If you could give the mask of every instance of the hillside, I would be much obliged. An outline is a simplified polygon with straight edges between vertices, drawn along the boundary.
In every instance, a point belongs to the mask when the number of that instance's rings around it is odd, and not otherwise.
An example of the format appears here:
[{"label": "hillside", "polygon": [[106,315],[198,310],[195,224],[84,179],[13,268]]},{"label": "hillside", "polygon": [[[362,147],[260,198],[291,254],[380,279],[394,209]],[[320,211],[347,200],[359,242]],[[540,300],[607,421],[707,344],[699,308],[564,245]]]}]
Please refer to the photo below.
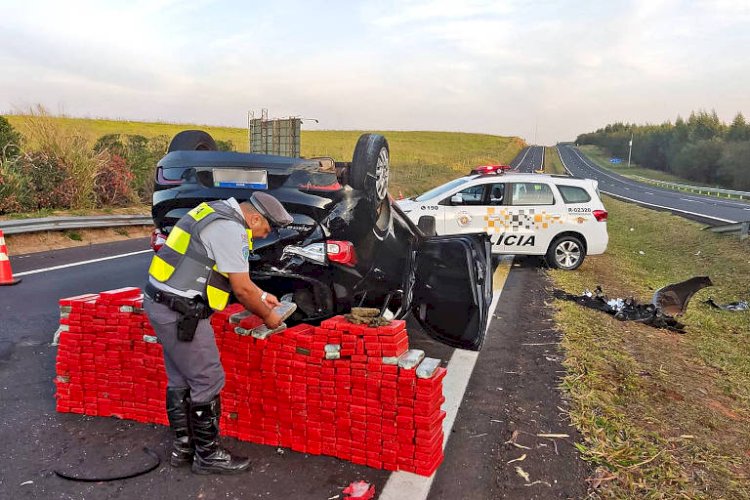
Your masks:
[{"label": "hillside", "polygon": [[[416,194],[467,172],[473,166],[486,163],[509,163],[526,144],[521,138],[451,132],[395,131],[370,131],[384,134],[390,143],[392,168],[392,192],[397,195],[401,190],[404,195]],[[55,121],[65,127],[88,136],[92,143],[98,138],[107,134],[138,134],[149,138],[161,135],[170,137],[183,129],[204,129],[219,140],[230,141],[238,151],[248,151],[247,130],[243,128],[220,127],[189,124],[181,124],[56,117]],[[350,159],[357,140],[362,131],[308,131],[302,130],[301,144],[303,156],[331,156],[338,160],[345,161]],[[22,115],[6,115],[9,122],[23,134],[27,117]]]}]

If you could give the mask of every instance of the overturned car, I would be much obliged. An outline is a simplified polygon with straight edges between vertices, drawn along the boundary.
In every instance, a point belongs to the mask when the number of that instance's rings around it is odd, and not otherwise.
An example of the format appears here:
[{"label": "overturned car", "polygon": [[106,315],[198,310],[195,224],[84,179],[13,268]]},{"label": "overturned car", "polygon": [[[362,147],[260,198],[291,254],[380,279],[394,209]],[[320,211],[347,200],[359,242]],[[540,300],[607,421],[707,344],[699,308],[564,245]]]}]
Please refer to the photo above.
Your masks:
[{"label": "overturned car", "polygon": [[157,163],[152,210],[156,230],[151,243],[156,248],[179,218],[201,202],[233,197],[240,201],[246,200],[255,190],[264,190],[276,197],[294,218],[293,225],[273,231],[267,238],[255,241],[251,261],[251,277],[260,287],[280,297],[291,295],[298,307],[291,321],[317,322],[360,306],[380,308],[386,318],[402,318],[411,312],[429,334],[444,344],[478,351],[483,343],[492,295],[492,272],[490,243],[486,233],[428,237],[397,207],[388,194],[389,161],[390,155],[387,140],[382,135],[364,134],[358,139],[351,162],[337,162],[330,158],[297,158],[269,155],[217,151],[214,141],[206,132],[192,130],[178,133],[172,141],[168,153]]}]

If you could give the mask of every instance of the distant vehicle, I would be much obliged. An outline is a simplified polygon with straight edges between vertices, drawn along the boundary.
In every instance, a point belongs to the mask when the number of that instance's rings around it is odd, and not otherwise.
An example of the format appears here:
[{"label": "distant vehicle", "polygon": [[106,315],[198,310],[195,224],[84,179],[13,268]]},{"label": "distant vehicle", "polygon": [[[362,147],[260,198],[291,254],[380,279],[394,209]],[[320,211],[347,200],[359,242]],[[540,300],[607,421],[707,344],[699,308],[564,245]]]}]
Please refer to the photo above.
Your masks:
[{"label": "distant vehicle", "polygon": [[544,255],[550,267],[568,270],[578,269],[587,255],[603,254],[608,243],[607,213],[599,195],[597,181],[552,175],[512,173],[504,174],[502,169],[495,169],[494,173],[476,173],[479,169],[473,169],[470,175],[453,180],[412,199],[400,200],[398,205],[425,233],[447,235],[486,232],[491,238],[493,254]]},{"label": "distant vehicle", "polygon": [[154,248],[162,243],[176,221],[200,202],[234,197],[239,201],[247,200],[255,190],[263,190],[277,197],[294,218],[294,223],[254,242],[251,259],[251,277],[260,287],[278,296],[291,295],[298,307],[291,321],[316,322],[351,310],[352,306],[378,307],[388,318],[400,318],[412,313],[431,335],[445,344],[478,351],[484,339],[492,293],[492,268],[489,238],[484,234],[426,237],[395,204],[388,193],[389,147],[384,136],[366,133],[358,139],[351,162],[337,162],[330,158],[302,158],[218,151],[210,135],[201,131],[183,131],[175,136],[167,153],[156,166],[152,213],[156,229],[152,242]]}]

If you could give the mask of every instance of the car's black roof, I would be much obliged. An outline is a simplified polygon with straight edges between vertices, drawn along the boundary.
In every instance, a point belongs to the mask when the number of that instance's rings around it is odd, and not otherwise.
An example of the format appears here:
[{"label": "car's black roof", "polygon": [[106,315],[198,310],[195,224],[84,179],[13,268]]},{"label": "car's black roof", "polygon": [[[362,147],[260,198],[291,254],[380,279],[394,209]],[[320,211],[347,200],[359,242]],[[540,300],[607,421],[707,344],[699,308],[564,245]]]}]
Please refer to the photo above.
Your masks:
[{"label": "car's black roof", "polygon": [[315,166],[319,164],[317,160],[271,155],[218,151],[174,151],[167,154],[158,162],[158,166],[165,168],[206,167],[235,167],[239,166],[273,168],[281,169],[306,165]]}]

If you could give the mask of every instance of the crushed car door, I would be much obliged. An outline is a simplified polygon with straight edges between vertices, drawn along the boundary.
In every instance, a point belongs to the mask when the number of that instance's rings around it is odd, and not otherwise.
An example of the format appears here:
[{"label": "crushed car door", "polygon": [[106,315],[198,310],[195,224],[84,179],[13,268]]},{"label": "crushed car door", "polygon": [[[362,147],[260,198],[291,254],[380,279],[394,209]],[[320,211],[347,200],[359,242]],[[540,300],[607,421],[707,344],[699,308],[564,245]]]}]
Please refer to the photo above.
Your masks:
[{"label": "crushed car door", "polygon": [[424,240],[416,253],[415,277],[412,304],[413,314],[430,335],[441,342],[454,347],[479,351],[484,340],[492,295],[492,278],[491,249],[488,235],[484,233],[434,237]]}]

